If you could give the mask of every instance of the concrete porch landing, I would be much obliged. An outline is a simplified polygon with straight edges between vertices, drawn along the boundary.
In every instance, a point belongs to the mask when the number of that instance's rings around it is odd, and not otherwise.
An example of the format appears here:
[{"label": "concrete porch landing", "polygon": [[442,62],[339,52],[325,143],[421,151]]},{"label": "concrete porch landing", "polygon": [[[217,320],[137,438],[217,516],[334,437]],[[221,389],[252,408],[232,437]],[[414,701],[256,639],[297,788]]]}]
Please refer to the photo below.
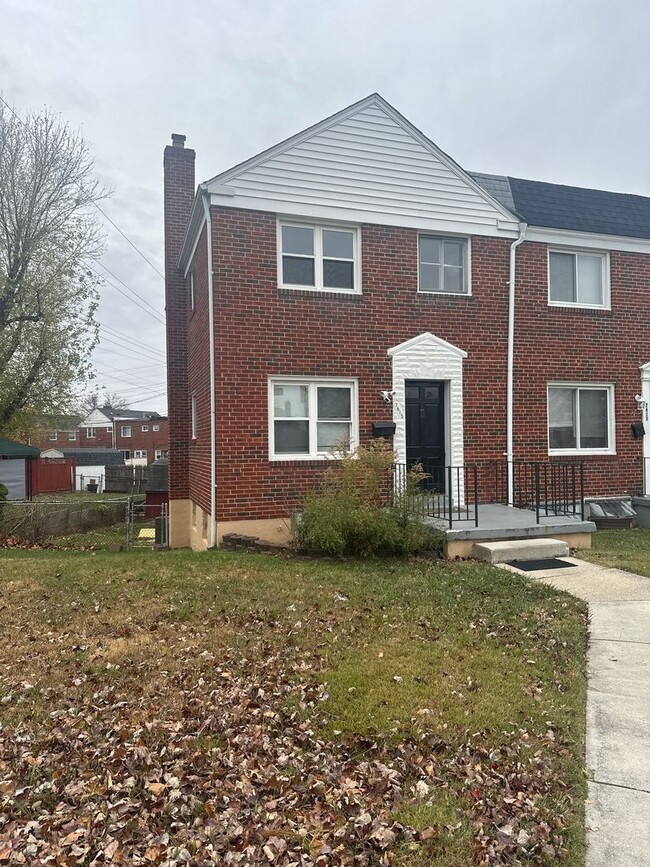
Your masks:
[{"label": "concrete porch landing", "polygon": [[536,516],[534,511],[515,508],[499,504],[481,504],[479,508],[479,525],[475,528],[473,520],[454,520],[451,530],[444,521],[432,518],[426,519],[430,525],[443,530],[446,535],[446,557],[472,557],[474,553],[474,544],[478,542],[551,537],[567,542],[570,548],[591,548],[591,535],[597,528],[593,522],[565,516],[541,517],[540,524],[536,524]]}]

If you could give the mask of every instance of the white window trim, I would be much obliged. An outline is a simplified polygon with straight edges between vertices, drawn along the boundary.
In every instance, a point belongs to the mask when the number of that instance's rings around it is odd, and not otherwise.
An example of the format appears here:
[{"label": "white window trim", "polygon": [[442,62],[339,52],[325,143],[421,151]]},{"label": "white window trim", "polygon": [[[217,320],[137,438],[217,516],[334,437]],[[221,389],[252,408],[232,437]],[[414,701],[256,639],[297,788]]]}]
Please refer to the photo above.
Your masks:
[{"label": "white window trim", "polygon": [[158,432],[160,428],[160,426],[156,424],[152,425],[152,431],[154,432]]},{"label": "white window trim", "polygon": [[[471,236],[455,235],[452,233],[442,233],[418,231],[417,250],[417,290],[418,294],[430,296],[439,296],[463,298],[472,296]],[[443,240],[447,238],[454,240],[464,240],[466,245],[465,278],[466,291],[462,292],[450,292],[428,289],[422,289],[420,286],[420,241],[421,237],[435,237]]]},{"label": "white window trim", "polygon": [[[120,436],[123,438],[131,438],[132,436],[132,426],[126,425],[122,425],[120,428]],[[123,431],[128,430],[129,432],[128,434]]]},{"label": "white window trim", "polygon": [[147,459],[147,450],[136,449],[133,453],[133,458],[136,459]]},{"label": "white window trim", "polygon": [[[362,295],[361,274],[361,234],[358,226],[348,224],[330,223],[318,220],[313,222],[290,219],[278,219],[276,228],[277,242],[277,263],[278,287],[282,289],[346,295]],[[315,286],[296,284],[284,284],[283,279],[282,226],[290,226],[314,230],[314,272]],[[353,275],[354,289],[323,287],[322,248],[322,229],[328,230],[353,232]]]},{"label": "white window trim", "polygon": [[196,393],[191,393],[191,437],[194,442],[197,438],[197,397]]},{"label": "white window trim", "polygon": [[[611,272],[609,251],[585,248],[554,246],[547,246],[547,285],[548,305],[554,307],[600,310],[611,311],[610,271]],[[560,253],[564,254],[600,256],[602,260],[602,284],[603,304],[586,304],[579,302],[559,301],[551,298],[550,257],[552,253]]]},{"label": "white window trim", "polygon": [[310,442],[315,443],[310,455],[285,453],[276,455],[274,437],[274,385],[285,383],[326,386],[330,385],[334,387],[349,386],[351,393],[351,423],[350,452],[354,451],[359,443],[359,422],[358,379],[334,377],[315,377],[290,375],[269,377],[268,386],[269,453],[269,460],[274,462],[291,461],[324,461],[332,458],[330,452],[317,452],[316,447],[317,440],[314,434],[317,422],[316,389],[309,389],[309,402]]},{"label": "white window trim", "polygon": [[[576,382],[548,382],[547,387],[547,432],[548,454],[552,456],[597,455],[616,455],[615,429],[615,385],[610,383]],[[583,449],[579,447],[572,449],[551,449],[550,444],[549,401],[549,392],[550,388],[565,388],[590,390],[606,390],[608,394],[608,447],[601,449]]]},{"label": "white window trim", "polygon": [[86,430],[86,437],[87,439],[96,438],[96,428],[92,427],[87,427]]},{"label": "white window trim", "polygon": [[49,433],[49,441],[56,442],[58,439],[58,434],[57,430]]},{"label": "white window trim", "polygon": [[142,425],[142,432],[148,432],[149,430],[149,426],[147,425]]},{"label": "white window trim", "polygon": [[75,431],[69,431],[68,434],[68,441],[72,442],[77,440],[77,432]]}]

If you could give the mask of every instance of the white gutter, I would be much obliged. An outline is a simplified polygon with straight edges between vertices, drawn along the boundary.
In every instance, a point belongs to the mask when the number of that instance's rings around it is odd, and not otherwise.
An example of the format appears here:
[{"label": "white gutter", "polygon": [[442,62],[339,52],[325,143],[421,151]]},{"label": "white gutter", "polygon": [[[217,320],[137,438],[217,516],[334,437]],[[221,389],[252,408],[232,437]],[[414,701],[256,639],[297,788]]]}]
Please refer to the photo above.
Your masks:
[{"label": "white gutter", "polygon": [[509,286],[508,332],[507,367],[507,444],[506,448],[508,487],[508,505],[512,506],[514,502],[513,432],[514,386],[514,356],[515,302],[515,279],[516,249],[524,240],[527,228],[527,223],[519,223],[519,237],[510,245]]},{"label": "white gutter", "polygon": [[213,263],[212,246],[212,227],[210,211],[210,194],[206,186],[201,185],[202,200],[206,224],[207,261],[209,324],[209,341],[210,361],[209,365],[210,381],[210,438],[211,442],[210,457],[210,488],[211,492],[210,511],[209,547],[213,549],[216,545],[216,407],[215,384],[215,344],[214,311]]}]

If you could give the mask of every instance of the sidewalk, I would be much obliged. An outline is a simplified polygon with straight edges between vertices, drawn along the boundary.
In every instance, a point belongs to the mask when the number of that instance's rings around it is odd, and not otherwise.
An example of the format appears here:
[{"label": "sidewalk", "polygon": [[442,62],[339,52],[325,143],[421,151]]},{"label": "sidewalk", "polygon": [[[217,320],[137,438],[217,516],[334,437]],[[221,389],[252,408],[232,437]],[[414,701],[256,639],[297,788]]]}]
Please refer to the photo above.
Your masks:
[{"label": "sidewalk", "polygon": [[590,642],[588,654],[588,676],[586,764],[590,780],[586,814],[587,840],[587,867],[642,867],[650,864],[650,578],[585,562],[572,557],[561,558],[575,564],[575,568],[522,573],[586,600],[589,604],[590,620]]}]

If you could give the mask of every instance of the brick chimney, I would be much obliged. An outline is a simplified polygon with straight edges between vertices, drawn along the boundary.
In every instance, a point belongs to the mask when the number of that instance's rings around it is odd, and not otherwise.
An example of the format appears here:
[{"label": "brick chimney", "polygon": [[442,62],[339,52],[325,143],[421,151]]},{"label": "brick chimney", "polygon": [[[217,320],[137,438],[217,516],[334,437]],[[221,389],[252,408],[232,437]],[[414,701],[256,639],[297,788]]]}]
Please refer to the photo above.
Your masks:
[{"label": "brick chimney", "polygon": [[[165,281],[168,409],[169,419],[169,500],[189,500],[189,487],[188,454],[191,431],[187,368],[187,295],[186,282],[177,265],[195,197],[195,150],[185,148],[185,135],[172,134],[172,144],[164,148],[164,205]],[[170,518],[174,524],[173,507],[170,503]]]}]

